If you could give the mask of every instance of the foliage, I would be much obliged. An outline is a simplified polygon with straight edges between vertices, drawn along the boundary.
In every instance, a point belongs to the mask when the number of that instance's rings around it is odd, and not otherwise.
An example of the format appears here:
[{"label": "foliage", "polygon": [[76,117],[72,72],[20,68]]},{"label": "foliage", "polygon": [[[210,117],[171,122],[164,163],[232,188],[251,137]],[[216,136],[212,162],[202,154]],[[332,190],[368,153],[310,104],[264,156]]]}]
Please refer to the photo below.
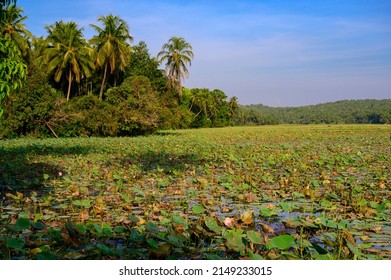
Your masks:
[{"label": "foliage", "polygon": [[48,82],[45,72],[41,67],[36,65],[31,67],[24,86],[19,91],[14,93],[5,101],[4,105],[5,113],[3,117],[0,121],[0,137],[11,137],[27,135],[36,136],[47,136],[51,135],[50,129],[57,126],[57,122],[64,117],[61,114],[61,94],[52,88]]},{"label": "foliage", "polygon": [[22,22],[28,18],[26,16],[22,16],[23,10],[21,7],[17,7],[14,3],[13,5],[8,5],[5,9],[3,15],[0,20],[1,32],[4,38],[7,38],[12,41],[19,51],[24,59],[28,59],[30,51],[29,41],[28,39],[32,37],[32,34],[27,30],[25,24]]},{"label": "foliage", "polygon": [[3,114],[3,109],[2,104],[4,99],[13,91],[20,89],[22,83],[26,76],[26,66],[22,60],[19,52],[15,45],[8,39],[1,37],[0,40],[0,118]]},{"label": "foliage", "polygon": [[118,119],[119,125],[118,135],[131,135],[148,134],[156,130],[158,126],[160,106],[156,93],[153,89],[149,79],[143,76],[131,76],[122,83],[120,87],[110,89],[106,95],[107,100],[114,109],[113,116]]},{"label": "foliage", "polygon": [[132,54],[128,65],[125,70],[125,77],[134,76],[145,76],[150,80],[154,90],[162,94],[167,91],[167,81],[163,74],[163,70],[159,69],[159,64],[157,60],[150,55],[147,45],[144,41],[140,41],[136,46],[132,46]]},{"label": "foliage", "polygon": [[159,125],[159,129],[166,129],[164,130],[173,129],[187,129],[191,127],[194,120],[194,113],[190,111],[188,107],[182,104],[179,106],[175,104],[175,100],[171,99],[165,99],[163,97],[161,102],[163,105],[159,113],[159,119],[160,117]]},{"label": "foliage", "polygon": [[[5,118],[0,124],[1,132],[0,136],[7,138],[25,135],[38,137],[103,136],[127,136],[154,133],[158,128],[173,129],[195,127],[222,127],[232,123],[227,96],[223,92],[218,90],[210,91],[206,89],[199,89],[185,90],[180,106],[174,104],[177,99],[169,99],[155,91],[150,80],[144,76],[130,76],[118,87],[114,87],[108,90],[103,101],[91,94],[73,98],[65,104],[58,92],[50,86],[44,73],[39,66],[33,66],[25,87],[21,93],[16,95],[7,102]],[[200,97],[207,99],[207,106],[206,111],[200,111],[201,103],[197,103]]]},{"label": "foliage", "polygon": [[190,111],[194,113],[194,119],[192,123],[191,122],[191,127],[221,127],[231,125],[233,122],[234,109],[231,108],[236,105],[232,105],[232,100],[228,101],[225,93],[220,90],[216,89],[212,91],[205,89],[194,88],[189,90],[184,88],[182,99],[181,97],[181,102],[185,104],[189,107]]},{"label": "foliage", "polygon": [[74,80],[78,83],[80,83],[82,77],[90,77],[94,66],[92,62],[92,49],[88,47],[86,42],[82,34],[82,29],[78,28],[76,23],[59,21],[52,25],[45,27],[49,34],[47,38],[49,45],[44,51],[45,61],[47,66],[48,72],[54,72],[54,81],[59,82],[64,75],[68,81],[68,88],[66,97],[69,101],[71,91],[72,81]]},{"label": "foliage", "polygon": [[118,128],[118,124],[115,118],[112,117],[112,111],[116,110],[107,104],[108,103],[103,102],[93,95],[86,95],[72,99],[68,107],[67,113],[74,116],[71,122],[65,123],[59,135],[68,137],[81,136],[87,137],[90,136],[112,136],[116,134]]},{"label": "foliage", "polygon": [[[130,60],[131,48],[129,44],[133,39],[129,32],[129,28],[126,22],[122,19],[120,17],[110,14],[107,16],[102,16],[98,17],[98,21],[103,25],[102,27],[92,24],[91,25],[98,33],[98,35],[94,36],[90,41],[92,45],[96,48],[96,66],[102,68],[103,66],[103,74],[101,87],[99,97],[102,100],[108,69],[112,75],[116,70],[123,71]],[[116,82],[116,77],[114,77],[114,78]]]},{"label": "foliage", "polygon": [[149,134],[153,132],[157,129],[159,120],[159,112],[160,108],[156,94],[153,90],[148,78],[141,76],[133,76],[128,78],[118,87],[111,88],[105,95],[105,101],[99,100],[95,95],[89,95],[76,98],[72,101],[69,107],[69,114],[76,116],[73,122],[67,124],[67,128],[63,130],[62,134],[67,133],[66,136],[73,136],[77,135],[88,136],[124,136],[145,134]]},{"label": "foliage", "polygon": [[[154,132],[158,128],[175,129],[180,128],[222,126],[232,124],[232,108],[227,105],[226,95],[218,90],[210,91],[205,89],[208,99],[208,110],[200,114],[190,94],[182,97],[176,95],[177,88],[170,88],[168,81],[180,84],[182,80],[188,73],[187,65],[193,56],[190,44],[178,37],[172,37],[162,50],[159,60],[150,56],[146,43],[142,41],[134,47],[129,46],[133,39],[130,34],[128,24],[122,19],[111,14],[98,17],[99,26],[92,24],[97,33],[88,43],[84,38],[82,28],[78,28],[77,23],[60,21],[45,27],[48,33],[47,38],[27,38],[32,37],[23,24],[22,9],[13,5],[7,8],[8,13],[5,31],[7,36],[15,41],[24,51],[32,45],[29,51],[28,68],[32,73],[26,82],[26,90],[7,102],[7,115],[2,124],[1,137],[13,137],[25,135],[38,137],[85,136],[117,136],[146,134]],[[11,62],[4,60],[2,73],[7,76],[2,85],[3,92],[7,89],[7,95],[22,85],[21,80],[8,73],[16,73]],[[164,59],[171,61],[170,54],[175,61],[168,78],[159,66]],[[58,95],[58,91],[66,92],[67,105]],[[48,78],[37,73],[43,69],[49,74]],[[7,45],[7,51],[13,50],[8,46],[13,46],[10,41]],[[96,88],[101,79],[100,89]],[[95,97],[99,91],[99,101]],[[1,101],[6,94],[2,93]],[[180,57],[175,53],[180,51]]]},{"label": "foliage", "polygon": [[[164,131],[154,136],[127,138],[73,138],[34,140],[26,138],[3,141],[0,147],[0,259],[387,259],[391,259],[389,218],[391,209],[389,166],[389,127],[385,125],[318,125],[314,126],[274,126]],[[86,107],[102,102],[95,96],[83,101]],[[115,94],[134,95],[118,89]],[[135,81],[127,80],[130,89]]]},{"label": "foliage", "polygon": [[279,123],[300,124],[316,124],[349,123],[366,124],[364,123],[380,124],[391,123],[391,99],[379,100],[368,100],[346,100],[321,104],[308,106],[296,107],[268,107],[260,104],[256,105],[247,105],[241,107],[240,117],[237,122],[240,124],[255,124],[257,125]]},{"label": "foliage", "polygon": [[162,63],[166,61],[165,66],[167,74],[168,80],[168,84],[169,88],[174,89],[181,96],[182,88],[182,80],[190,75],[186,65],[188,64],[191,65],[191,61],[194,57],[192,46],[181,37],[176,37],[174,36],[169,39],[167,43],[163,45],[162,50],[159,52],[157,57],[159,62]]},{"label": "foliage", "polygon": [[[0,31],[1,35],[0,40],[0,119],[3,114],[3,100],[13,91],[20,89],[22,83],[26,76],[26,66],[22,59],[21,51],[24,51],[18,36],[20,31],[22,33],[25,31],[24,26],[21,22],[25,19],[21,18],[21,9],[17,10],[14,5],[10,6],[11,1],[2,1],[0,7]],[[19,43],[16,46],[15,43]]]},{"label": "foliage", "polygon": [[148,78],[141,76],[133,76],[125,80],[120,87],[110,89],[106,94],[106,100],[102,101],[92,94],[74,98],[65,104],[61,94],[50,86],[41,68],[37,67],[36,69],[32,68],[26,84],[20,93],[14,95],[6,101],[4,119],[0,121],[1,132],[0,136],[8,138],[25,135],[38,137],[59,136],[123,136],[153,133],[159,125],[160,107],[156,92],[154,92]]}]

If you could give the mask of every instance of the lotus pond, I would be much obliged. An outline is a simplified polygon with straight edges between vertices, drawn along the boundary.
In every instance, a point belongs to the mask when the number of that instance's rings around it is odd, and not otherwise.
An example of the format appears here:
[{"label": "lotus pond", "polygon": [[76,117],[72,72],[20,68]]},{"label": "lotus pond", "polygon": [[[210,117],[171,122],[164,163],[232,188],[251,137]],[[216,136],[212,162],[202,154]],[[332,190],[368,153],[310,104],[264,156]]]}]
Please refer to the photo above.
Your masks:
[{"label": "lotus pond", "polygon": [[0,140],[0,259],[391,259],[390,126],[332,125],[334,126],[273,126],[167,131],[152,136],[129,138],[86,138],[34,140],[30,139]]}]

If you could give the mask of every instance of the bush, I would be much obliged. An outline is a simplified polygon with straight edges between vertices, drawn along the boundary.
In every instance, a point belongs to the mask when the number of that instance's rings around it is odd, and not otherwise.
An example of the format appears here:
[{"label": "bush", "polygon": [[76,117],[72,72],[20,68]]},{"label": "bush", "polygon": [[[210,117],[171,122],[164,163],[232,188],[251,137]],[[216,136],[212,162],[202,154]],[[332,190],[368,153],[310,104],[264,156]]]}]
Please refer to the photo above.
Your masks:
[{"label": "bush", "polygon": [[61,94],[51,87],[47,81],[44,72],[39,69],[33,69],[28,77],[26,82],[19,92],[14,92],[8,97],[4,103],[4,114],[0,121],[0,137],[13,137],[26,135],[39,136],[47,136],[53,133],[51,131],[53,125],[56,125],[54,120],[58,117],[58,113],[57,108],[60,103],[62,98]]}]

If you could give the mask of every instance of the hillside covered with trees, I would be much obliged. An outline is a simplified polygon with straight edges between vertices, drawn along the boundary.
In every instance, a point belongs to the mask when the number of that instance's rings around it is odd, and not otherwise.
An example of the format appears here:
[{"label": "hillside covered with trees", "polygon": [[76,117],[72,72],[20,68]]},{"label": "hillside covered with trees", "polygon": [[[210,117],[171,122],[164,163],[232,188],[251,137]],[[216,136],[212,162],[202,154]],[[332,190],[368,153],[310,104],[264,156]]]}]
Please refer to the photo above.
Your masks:
[{"label": "hillside covered with trees", "polygon": [[269,107],[261,104],[241,106],[236,120],[236,124],[247,125],[281,124],[279,123],[290,124],[391,124],[391,99],[378,100],[368,99],[366,100],[345,100],[314,105],[297,107]]}]

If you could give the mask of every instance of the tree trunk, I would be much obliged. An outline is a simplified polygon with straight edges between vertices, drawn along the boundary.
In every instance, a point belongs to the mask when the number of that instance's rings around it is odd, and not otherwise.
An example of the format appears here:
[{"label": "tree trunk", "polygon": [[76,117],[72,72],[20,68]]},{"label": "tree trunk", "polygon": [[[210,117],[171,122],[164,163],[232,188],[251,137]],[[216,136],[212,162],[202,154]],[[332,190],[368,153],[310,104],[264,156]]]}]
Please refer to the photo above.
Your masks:
[{"label": "tree trunk", "polygon": [[70,96],[71,87],[72,81],[72,72],[71,67],[69,71],[68,84],[67,98],[67,102],[69,100]]},{"label": "tree trunk", "polygon": [[103,98],[103,92],[106,79],[107,71],[108,63],[106,63],[105,66],[104,72],[102,80],[102,84],[101,85],[99,99],[102,100]]}]

